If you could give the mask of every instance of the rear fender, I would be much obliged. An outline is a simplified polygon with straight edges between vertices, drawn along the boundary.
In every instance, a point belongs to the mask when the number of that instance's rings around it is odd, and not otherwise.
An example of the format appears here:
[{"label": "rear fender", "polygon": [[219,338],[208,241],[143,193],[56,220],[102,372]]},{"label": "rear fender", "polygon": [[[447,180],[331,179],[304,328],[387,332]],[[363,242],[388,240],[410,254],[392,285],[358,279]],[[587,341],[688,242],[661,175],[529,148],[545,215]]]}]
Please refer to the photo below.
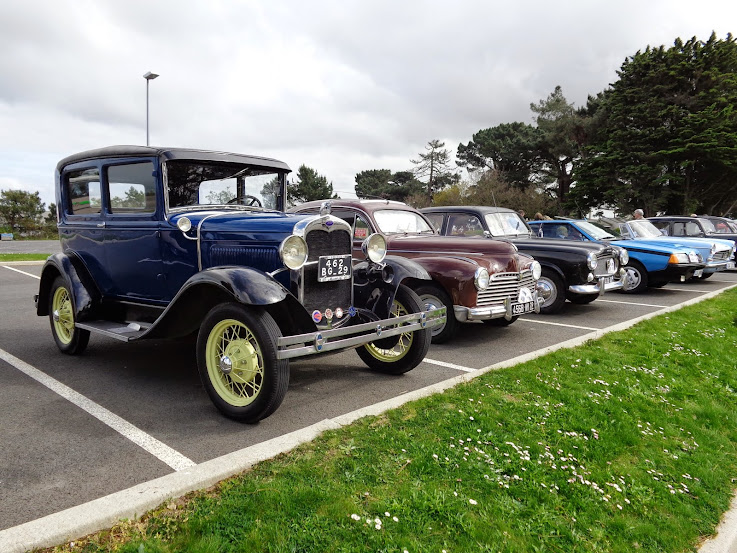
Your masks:
[{"label": "rear fender", "polygon": [[44,316],[49,315],[49,297],[54,280],[60,275],[65,279],[73,297],[73,302],[75,309],[75,320],[83,321],[92,317],[92,313],[101,300],[101,294],[82,261],[75,254],[57,253],[48,258],[42,270],[38,296],[36,302],[37,315]]}]

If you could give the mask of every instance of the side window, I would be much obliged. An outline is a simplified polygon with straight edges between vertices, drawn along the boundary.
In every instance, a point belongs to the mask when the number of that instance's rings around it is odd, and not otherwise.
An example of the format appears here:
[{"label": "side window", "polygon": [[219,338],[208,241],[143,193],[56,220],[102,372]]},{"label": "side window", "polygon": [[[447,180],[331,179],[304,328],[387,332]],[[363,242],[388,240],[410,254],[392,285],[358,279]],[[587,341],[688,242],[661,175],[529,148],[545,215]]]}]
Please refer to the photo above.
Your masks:
[{"label": "side window", "polygon": [[674,223],[673,224],[673,236],[687,236],[686,231],[686,224],[682,222],[676,222]]},{"label": "side window", "polygon": [[154,169],[152,162],[144,162],[131,164],[111,166],[107,168],[107,183],[110,202],[110,213],[153,213],[156,208],[156,181],[153,175]]},{"label": "side window", "polygon": [[704,235],[699,224],[695,222],[687,222],[686,225],[686,236],[696,237]]},{"label": "side window", "polygon": [[669,234],[669,230],[668,228],[669,226],[667,222],[659,221],[652,221],[653,225],[661,231],[664,235],[668,235]]},{"label": "side window", "polygon": [[566,224],[562,224],[558,225],[553,225],[555,229],[554,237],[560,239],[569,239],[569,226]]},{"label": "side window", "polygon": [[69,203],[67,207],[68,213],[78,215],[100,214],[101,208],[101,190],[99,172],[97,168],[81,169],[67,173],[66,180],[67,196]]},{"label": "side window", "polygon": [[451,214],[449,216],[448,223],[449,235],[460,236],[483,236],[483,228],[479,219],[475,215],[461,214]]},{"label": "side window", "polygon": [[445,216],[441,213],[425,213],[426,218],[429,220],[438,232],[442,232],[443,217]]},{"label": "side window", "polygon": [[354,233],[353,240],[364,240],[371,234],[371,230],[368,224],[362,216],[357,215],[355,219]]}]

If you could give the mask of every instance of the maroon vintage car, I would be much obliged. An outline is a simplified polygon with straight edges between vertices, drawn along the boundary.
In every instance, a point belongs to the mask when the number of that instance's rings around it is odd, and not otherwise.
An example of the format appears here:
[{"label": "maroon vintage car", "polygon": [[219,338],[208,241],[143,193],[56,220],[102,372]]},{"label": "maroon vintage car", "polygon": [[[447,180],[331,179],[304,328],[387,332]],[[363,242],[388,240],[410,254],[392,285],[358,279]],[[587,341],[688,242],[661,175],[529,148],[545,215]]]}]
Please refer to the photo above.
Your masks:
[{"label": "maroon vintage car", "polygon": [[[357,200],[338,199],[330,201],[331,213],[347,221],[353,228],[354,257],[364,258],[360,253],[362,243],[370,234],[379,233],[385,235],[388,254],[410,258],[425,268],[433,279],[431,283],[418,281],[406,283],[420,296],[426,306],[446,306],[448,314],[446,324],[433,330],[433,343],[448,341],[457,331],[460,322],[479,320],[497,326],[505,326],[513,322],[522,314],[539,311],[542,298],[538,298],[537,284],[541,271],[540,264],[528,256],[519,253],[512,243],[501,240],[477,240],[472,238],[440,236],[421,212],[403,203],[384,200]],[[303,213],[318,213],[326,202],[314,201],[293,207],[288,211]]]}]

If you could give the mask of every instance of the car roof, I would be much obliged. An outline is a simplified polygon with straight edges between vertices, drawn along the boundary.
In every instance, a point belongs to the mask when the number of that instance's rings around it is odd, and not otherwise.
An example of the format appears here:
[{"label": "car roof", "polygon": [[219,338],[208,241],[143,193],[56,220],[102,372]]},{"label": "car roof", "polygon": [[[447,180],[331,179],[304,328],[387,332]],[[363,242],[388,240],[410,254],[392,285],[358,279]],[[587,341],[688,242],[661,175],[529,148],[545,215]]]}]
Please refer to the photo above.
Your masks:
[{"label": "car roof", "polygon": [[516,212],[512,209],[502,207],[486,206],[439,206],[435,207],[424,208],[420,211],[424,213],[443,212],[451,212],[480,213],[484,214],[491,213],[505,213]]},{"label": "car roof", "polygon": [[402,202],[380,199],[348,199],[339,198],[333,199],[318,200],[307,202],[294,206],[291,210],[319,208],[325,201],[330,201],[333,208],[346,207],[362,209],[367,212],[371,212],[383,209],[409,210],[414,212],[419,211],[411,206]]},{"label": "car roof", "polygon": [[267,167],[290,172],[291,170],[287,164],[278,160],[264,157],[224,152],[185,148],[155,147],[131,145],[114,145],[85,151],[70,155],[58,162],[57,168],[59,172],[67,165],[83,161],[108,158],[143,157],[160,157],[166,160],[182,160],[205,161],[209,160],[227,163],[236,163]]}]

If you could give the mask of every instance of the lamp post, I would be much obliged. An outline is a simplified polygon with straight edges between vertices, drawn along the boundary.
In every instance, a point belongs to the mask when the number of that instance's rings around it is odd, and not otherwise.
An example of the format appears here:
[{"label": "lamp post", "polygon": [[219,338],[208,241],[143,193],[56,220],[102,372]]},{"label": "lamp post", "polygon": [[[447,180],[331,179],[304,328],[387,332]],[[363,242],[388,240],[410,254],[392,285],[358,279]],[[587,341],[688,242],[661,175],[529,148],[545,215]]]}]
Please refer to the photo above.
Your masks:
[{"label": "lamp post", "polygon": [[150,71],[142,75],[146,81],[146,145],[149,146],[149,82],[160,75],[153,73]]}]

